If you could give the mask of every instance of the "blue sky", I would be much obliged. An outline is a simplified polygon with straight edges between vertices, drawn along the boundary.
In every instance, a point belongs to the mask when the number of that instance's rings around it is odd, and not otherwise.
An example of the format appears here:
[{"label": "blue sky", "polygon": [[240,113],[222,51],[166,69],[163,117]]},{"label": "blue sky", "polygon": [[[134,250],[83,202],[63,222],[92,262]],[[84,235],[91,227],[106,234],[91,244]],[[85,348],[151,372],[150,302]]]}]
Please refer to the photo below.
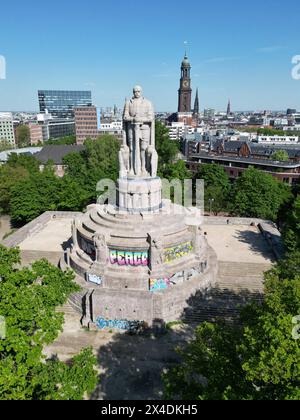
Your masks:
[{"label": "blue sky", "polygon": [[0,110],[38,110],[37,89],[65,89],[92,90],[94,104],[101,106],[123,105],[125,97],[130,95],[132,87],[136,82],[143,86],[145,95],[154,102],[156,110],[176,111],[180,72],[180,63],[184,54],[186,40],[192,67],[193,89],[199,88],[201,109],[208,107],[225,110],[230,97],[233,110],[282,109],[289,107],[300,109],[300,80],[292,80],[292,56],[300,54],[299,24],[300,0],[291,0],[287,3],[277,0],[270,0],[245,2],[232,0],[223,1],[133,0],[88,0],[84,1],[54,0],[44,2],[33,0],[1,3],[0,54],[6,58],[7,68],[7,79],[0,81]]}]

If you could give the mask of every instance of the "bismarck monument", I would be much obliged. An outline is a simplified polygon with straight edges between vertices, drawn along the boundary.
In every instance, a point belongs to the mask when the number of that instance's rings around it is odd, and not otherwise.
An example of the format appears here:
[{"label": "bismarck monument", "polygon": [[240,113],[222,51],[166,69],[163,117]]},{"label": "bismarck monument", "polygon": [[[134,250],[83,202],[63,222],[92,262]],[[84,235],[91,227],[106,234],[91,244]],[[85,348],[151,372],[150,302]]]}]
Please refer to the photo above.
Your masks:
[{"label": "bismarck monument", "polygon": [[217,273],[217,259],[213,250],[209,247],[201,229],[201,219],[195,211],[173,204],[168,200],[162,200],[162,181],[157,175],[158,156],[155,147],[155,118],[152,104],[142,96],[141,87],[135,86],[133,99],[126,101],[123,120],[124,126],[123,144],[119,153],[120,173],[117,188],[115,205],[90,205],[86,213],[74,219],[72,230],[73,243],[61,263],[61,269],[72,268],[77,274],[77,280],[82,287],[82,292],[72,300],[82,309],[82,321],[84,325],[97,325],[101,328],[112,328],[125,329],[133,321],[144,322],[151,325],[156,321],[169,322],[179,319],[189,300],[197,291],[209,289],[215,282]]}]

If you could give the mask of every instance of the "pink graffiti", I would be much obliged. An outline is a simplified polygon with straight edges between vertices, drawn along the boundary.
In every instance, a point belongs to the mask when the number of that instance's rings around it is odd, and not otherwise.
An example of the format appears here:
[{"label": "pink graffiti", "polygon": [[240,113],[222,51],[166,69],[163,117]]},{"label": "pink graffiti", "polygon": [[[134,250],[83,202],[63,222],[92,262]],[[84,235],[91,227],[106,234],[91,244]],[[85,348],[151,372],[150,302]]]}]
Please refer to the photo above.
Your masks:
[{"label": "pink graffiti", "polygon": [[143,252],[135,252],[110,250],[110,262],[112,265],[117,264],[120,266],[148,266],[148,253],[147,251]]}]

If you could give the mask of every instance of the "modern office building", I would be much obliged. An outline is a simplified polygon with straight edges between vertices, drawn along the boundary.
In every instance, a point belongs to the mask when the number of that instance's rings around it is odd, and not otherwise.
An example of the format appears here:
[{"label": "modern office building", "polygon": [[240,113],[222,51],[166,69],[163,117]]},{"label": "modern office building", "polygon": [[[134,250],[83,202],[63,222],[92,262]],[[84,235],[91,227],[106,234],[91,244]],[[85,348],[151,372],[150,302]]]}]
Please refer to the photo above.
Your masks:
[{"label": "modern office building", "polygon": [[13,122],[13,117],[12,113],[1,112],[0,115],[0,145],[1,143],[5,144],[4,143],[11,147],[15,147],[15,138]]},{"label": "modern office building", "polygon": [[74,120],[60,119],[53,119],[55,120],[50,120],[47,125],[48,131],[48,139],[55,139],[74,135],[75,133],[75,124]]},{"label": "modern office building", "polygon": [[66,119],[74,119],[74,107],[92,106],[92,102],[91,91],[71,91],[49,90],[39,90],[38,95],[40,111],[42,113],[46,113],[46,109],[50,115],[51,114],[53,118]]},{"label": "modern office building", "polygon": [[50,139],[55,139],[73,135],[75,134],[75,121],[72,119],[53,119],[51,115],[47,113],[37,115],[37,119],[38,123],[42,128],[43,136],[44,143]]},{"label": "modern office building", "polygon": [[95,140],[99,135],[99,131],[101,123],[101,119],[100,110],[93,106],[76,107],[74,110],[75,118],[76,142],[78,145],[82,145],[86,139],[90,139]]}]

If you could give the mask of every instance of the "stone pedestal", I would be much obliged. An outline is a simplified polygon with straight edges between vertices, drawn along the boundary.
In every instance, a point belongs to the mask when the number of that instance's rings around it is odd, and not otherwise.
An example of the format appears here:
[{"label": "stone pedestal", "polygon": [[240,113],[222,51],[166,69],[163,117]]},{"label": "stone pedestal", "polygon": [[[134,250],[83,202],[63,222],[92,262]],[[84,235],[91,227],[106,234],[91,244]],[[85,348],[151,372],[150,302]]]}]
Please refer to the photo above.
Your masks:
[{"label": "stone pedestal", "polygon": [[152,178],[122,178],[117,181],[117,206],[120,211],[124,211],[132,214],[141,213],[159,213],[162,205],[162,185],[160,177]]}]

